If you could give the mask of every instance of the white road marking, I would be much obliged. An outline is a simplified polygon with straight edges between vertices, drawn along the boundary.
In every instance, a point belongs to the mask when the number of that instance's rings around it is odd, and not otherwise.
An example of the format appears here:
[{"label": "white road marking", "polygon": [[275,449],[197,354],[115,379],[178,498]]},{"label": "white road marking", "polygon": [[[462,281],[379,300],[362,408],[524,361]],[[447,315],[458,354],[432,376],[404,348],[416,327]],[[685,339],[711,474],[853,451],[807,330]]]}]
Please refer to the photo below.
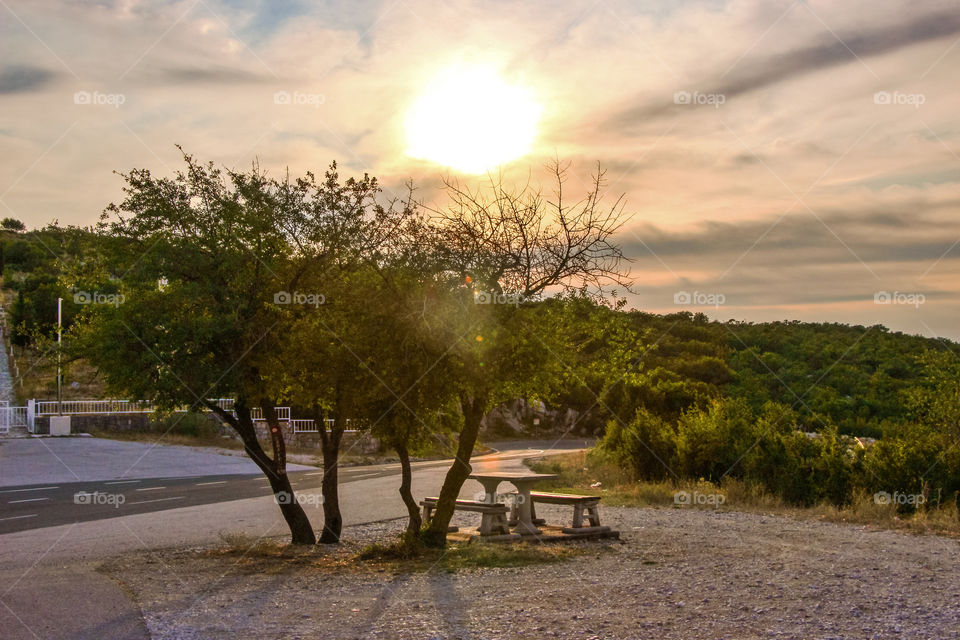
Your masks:
[{"label": "white road marking", "polygon": [[8,493],[25,492],[45,490],[56,489],[60,488],[57,486],[49,486],[47,487],[30,488],[24,489],[20,489],[8,490],[0,491],[0,493]]},{"label": "white road marking", "polygon": [[132,505],[152,503],[164,501],[176,500],[183,499],[185,496],[180,496],[176,497],[171,497],[151,500],[131,502],[125,503],[128,505]]},{"label": "white road marking", "polygon": [[167,487],[163,486],[158,486],[160,487],[155,487],[141,488],[134,490],[139,492],[146,491],[150,491],[155,490],[164,489]]},{"label": "white road marking", "polygon": [[311,476],[322,475],[326,472],[314,472],[316,473],[312,473],[302,474],[305,476]]},{"label": "white road marking", "polygon": [[0,521],[4,521],[18,519],[37,517],[38,514],[30,514],[28,515],[14,516],[12,517],[0,518]]},{"label": "white road marking", "polygon": [[124,484],[138,483],[142,481],[140,480],[126,480],[124,481],[114,481],[104,482],[103,484],[107,485]]},{"label": "white road marking", "polygon": [[228,482],[226,481],[217,481],[213,482],[196,483],[195,486],[203,486],[212,485],[225,484]]},{"label": "white road marking", "polygon": [[360,474],[344,474],[344,479],[360,478],[367,477],[375,475],[378,475],[382,472],[368,472]]},{"label": "white road marking", "polygon": [[41,501],[45,501],[50,499],[46,497],[41,498],[25,499],[10,501],[6,504],[12,504],[28,502]]}]

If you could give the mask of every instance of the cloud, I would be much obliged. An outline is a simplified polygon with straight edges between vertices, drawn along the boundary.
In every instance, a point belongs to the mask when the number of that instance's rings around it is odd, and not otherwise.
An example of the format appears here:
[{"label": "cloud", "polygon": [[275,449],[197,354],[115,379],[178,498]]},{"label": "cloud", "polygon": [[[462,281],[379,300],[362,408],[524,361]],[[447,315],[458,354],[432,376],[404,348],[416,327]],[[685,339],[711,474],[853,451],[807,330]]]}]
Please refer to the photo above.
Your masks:
[{"label": "cloud", "polygon": [[50,84],[56,77],[55,73],[43,68],[25,65],[9,65],[0,69],[0,94],[10,94],[37,91]]},{"label": "cloud", "polygon": [[[820,71],[866,58],[890,53],[906,47],[954,35],[960,32],[960,9],[924,16],[904,24],[878,26],[860,31],[849,31],[838,34],[821,32],[814,43],[785,52],[751,59],[746,59],[735,66],[733,71],[718,81],[706,81],[697,89],[704,94],[720,94],[728,100],[734,97],[788,81],[803,75]],[[673,113],[680,109],[689,109],[689,105],[677,105],[671,95],[669,100],[663,99],[628,108],[612,115],[602,126],[620,130],[652,117]]]},{"label": "cloud", "polygon": [[[940,258],[960,234],[960,224],[957,217],[960,201],[951,201],[914,209],[840,211],[812,214],[804,209],[781,217],[729,222],[709,219],[686,229],[672,229],[652,224],[643,224],[622,235],[627,254],[647,260],[657,256],[672,268],[686,268],[693,259],[703,268],[709,266],[721,273],[741,258],[748,265],[779,266],[794,259],[800,262],[813,260],[820,264],[860,264],[860,260],[880,269],[885,264],[899,264],[911,262],[931,263]],[[959,248],[952,255],[960,259]]]},{"label": "cloud", "polygon": [[231,85],[246,84],[259,84],[277,81],[271,76],[238,68],[216,65],[218,66],[192,67],[181,66],[177,67],[168,67],[161,70],[158,74],[161,80],[175,84],[202,84],[206,85],[213,84],[227,84]]}]

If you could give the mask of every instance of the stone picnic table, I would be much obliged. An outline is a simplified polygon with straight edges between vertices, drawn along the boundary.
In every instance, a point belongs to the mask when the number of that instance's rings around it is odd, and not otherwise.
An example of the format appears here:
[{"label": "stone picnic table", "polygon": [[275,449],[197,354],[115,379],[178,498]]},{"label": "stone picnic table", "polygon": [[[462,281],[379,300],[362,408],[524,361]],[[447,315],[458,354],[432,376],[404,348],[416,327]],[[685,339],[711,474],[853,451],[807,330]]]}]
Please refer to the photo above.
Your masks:
[{"label": "stone picnic table", "polygon": [[534,524],[531,514],[531,488],[538,482],[557,478],[556,474],[547,474],[516,472],[486,472],[472,473],[468,477],[481,483],[484,488],[486,498],[482,501],[492,504],[496,503],[498,486],[503,482],[508,482],[514,485],[518,491],[517,502],[518,523],[514,526],[513,531],[522,535],[536,535],[541,533],[540,529]]}]

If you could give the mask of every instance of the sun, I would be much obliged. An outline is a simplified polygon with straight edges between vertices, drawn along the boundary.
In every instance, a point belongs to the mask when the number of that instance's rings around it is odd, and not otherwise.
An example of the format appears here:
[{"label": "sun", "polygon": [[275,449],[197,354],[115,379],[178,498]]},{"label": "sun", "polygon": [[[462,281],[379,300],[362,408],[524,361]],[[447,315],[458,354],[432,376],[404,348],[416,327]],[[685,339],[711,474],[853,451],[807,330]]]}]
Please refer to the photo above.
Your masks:
[{"label": "sun", "polygon": [[528,88],[508,84],[493,67],[455,65],[437,75],[411,107],[406,117],[407,155],[437,163],[465,173],[481,173],[522,156],[531,151],[542,109]]}]

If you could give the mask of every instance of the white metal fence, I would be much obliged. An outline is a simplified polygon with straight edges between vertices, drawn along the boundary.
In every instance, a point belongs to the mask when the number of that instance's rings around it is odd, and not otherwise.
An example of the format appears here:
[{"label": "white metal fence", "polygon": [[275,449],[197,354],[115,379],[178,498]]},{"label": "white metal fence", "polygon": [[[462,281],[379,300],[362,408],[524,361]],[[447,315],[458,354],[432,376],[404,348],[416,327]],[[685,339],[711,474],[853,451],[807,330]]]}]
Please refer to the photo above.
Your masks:
[{"label": "white metal fence", "polygon": [[36,401],[35,406],[37,416],[64,415],[79,415],[125,413],[149,413],[155,411],[151,402],[134,402],[122,400],[66,400],[61,402],[53,401]]},{"label": "white metal fence", "polygon": [[[35,418],[59,415],[93,415],[138,414],[153,413],[157,407],[151,402],[106,399],[104,400],[85,400],[45,401],[29,400],[25,407],[10,407],[0,400],[0,434],[8,434],[11,428],[22,426],[32,433],[35,431]],[[277,418],[279,422],[288,424],[292,433],[317,433],[319,427],[313,419],[293,419],[290,407],[276,407]],[[232,411],[234,400],[225,398],[211,400],[218,406],[226,411]],[[251,408],[251,417],[256,422],[265,422],[262,408]],[[345,432],[351,433],[356,431],[348,418]],[[327,430],[331,429],[334,421],[330,418],[323,421]],[[179,412],[187,411],[188,407],[175,410]]]},{"label": "white metal fence", "polygon": [[[311,419],[293,419],[289,421],[293,433],[318,433],[319,429],[315,421]],[[347,418],[344,433],[354,433],[358,430],[352,427],[352,420]],[[324,419],[324,423],[327,430],[331,430],[334,424],[334,419]]]},{"label": "white metal fence", "polygon": [[20,407],[0,406],[0,434],[7,434],[12,428],[23,427],[32,433],[34,430],[33,420],[28,418],[28,407]]},{"label": "white metal fence", "polygon": [[[107,400],[80,400],[48,401],[34,401],[35,415],[40,416],[61,415],[123,414],[134,413],[151,413],[156,411],[156,406],[148,401]],[[221,399],[211,399],[223,410],[232,410],[234,399]],[[188,408],[180,408],[175,411],[185,412]]]}]

